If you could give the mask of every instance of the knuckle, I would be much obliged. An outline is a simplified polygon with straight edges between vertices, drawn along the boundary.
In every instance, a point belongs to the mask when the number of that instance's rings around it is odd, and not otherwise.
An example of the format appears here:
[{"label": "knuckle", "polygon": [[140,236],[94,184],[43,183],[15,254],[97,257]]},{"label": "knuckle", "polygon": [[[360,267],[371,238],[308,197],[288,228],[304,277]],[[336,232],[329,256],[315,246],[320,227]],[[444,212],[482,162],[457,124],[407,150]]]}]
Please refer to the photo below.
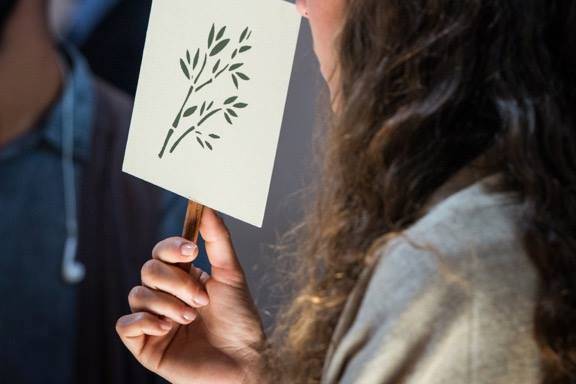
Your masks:
[{"label": "knuckle", "polygon": [[120,334],[122,334],[124,329],[127,324],[127,317],[125,316],[121,316],[116,322],[115,328],[117,333]]},{"label": "knuckle", "polygon": [[153,249],[152,254],[154,259],[160,258],[160,255],[167,252],[172,252],[173,250],[178,248],[182,240],[177,237],[172,237],[164,240],[156,244],[156,245]]},{"label": "knuckle", "polygon": [[221,229],[222,235],[228,238],[232,237],[231,236],[230,231],[223,218],[218,214],[216,214],[216,217],[218,221],[221,226]]},{"label": "knuckle", "polygon": [[141,323],[143,324],[149,321],[149,318],[147,313],[142,312],[140,313],[134,314],[132,323]]},{"label": "knuckle", "polygon": [[141,270],[141,274],[142,280],[145,280],[159,276],[161,273],[162,268],[162,264],[160,261],[152,259],[153,260],[148,260],[143,266]]},{"label": "knuckle", "polygon": [[184,289],[185,295],[188,299],[193,301],[196,296],[201,292],[201,289],[199,285],[194,279],[190,278],[189,278],[184,281],[182,285]]},{"label": "knuckle", "polygon": [[222,218],[220,220],[222,224],[222,230],[221,235],[223,239],[227,239],[227,240],[231,239],[231,234],[229,229],[225,224]]},{"label": "knuckle", "polygon": [[153,256],[155,256],[159,254],[162,250],[166,248],[168,244],[172,241],[172,238],[167,238],[169,239],[165,239],[157,243],[154,247],[152,251]]},{"label": "knuckle", "polygon": [[159,243],[156,243],[152,250],[152,258],[156,258],[156,254],[157,255],[159,251],[162,246],[162,242],[157,242]]},{"label": "knuckle", "polygon": [[137,286],[133,288],[132,288],[128,296],[129,303],[132,305],[136,303],[140,302],[146,297],[147,293],[147,289],[141,286]]}]

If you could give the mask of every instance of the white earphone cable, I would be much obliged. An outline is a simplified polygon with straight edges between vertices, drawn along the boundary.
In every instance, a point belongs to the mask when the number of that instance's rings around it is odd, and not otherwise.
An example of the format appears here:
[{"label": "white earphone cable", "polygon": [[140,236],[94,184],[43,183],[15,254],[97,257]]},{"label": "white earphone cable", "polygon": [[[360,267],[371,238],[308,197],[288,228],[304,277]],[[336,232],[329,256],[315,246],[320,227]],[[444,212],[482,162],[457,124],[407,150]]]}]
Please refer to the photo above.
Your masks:
[{"label": "white earphone cable", "polygon": [[74,166],[74,147],[75,107],[74,83],[73,74],[68,77],[67,91],[64,91],[62,109],[62,169],[64,193],[64,208],[66,232],[66,237],[62,262],[62,277],[65,282],[69,284],[77,284],[83,281],[86,273],[84,265],[76,260],[78,241],[77,191],[76,190],[76,174]]}]

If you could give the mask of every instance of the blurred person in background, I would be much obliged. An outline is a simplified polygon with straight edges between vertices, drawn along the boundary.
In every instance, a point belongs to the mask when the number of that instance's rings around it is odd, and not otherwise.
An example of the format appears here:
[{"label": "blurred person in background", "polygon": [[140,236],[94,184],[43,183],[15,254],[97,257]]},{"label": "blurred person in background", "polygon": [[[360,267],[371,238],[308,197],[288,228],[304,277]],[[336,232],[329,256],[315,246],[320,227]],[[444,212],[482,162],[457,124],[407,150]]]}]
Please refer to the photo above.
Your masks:
[{"label": "blurred person in background", "polygon": [[71,42],[77,45],[84,43],[92,34],[102,21],[120,2],[119,0],[53,0],[51,17],[57,32],[64,36]]},{"label": "blurred person in background", "polygon": [[[93,13],[88,12],[88,6],[78,10],[66,35],[77,45],[90,63],[95,73],[130,94],[135,94],[136,89],[152,0],[106,0],[108,7],[106,12],[101,12],[100,22],[93,24],[93,30],[81,33],[82,18],[93,17]],[[81,0],[87,3],[100,0]],[[109,4],[116,1],[115,5]]]},{"label": "blurred person in background", "polygon": [[0,381],[10,383],[153,383],[157,377],[134,364],[114,335],[115,319],[127,310],[124,297],[139,278],[138,268],[157,239],[180,233],[186,202],[122,173],[121,166],[132,105],[126,95],[95,77],[82,56],[70,45],[57,42],[50,31],[47,0],[0,0],[0,293],[3,297],[0,305]]},{"label": "blurred person in background", "polygon": [[51,19],[54,30],[79,49],[90,64],[92,71],[102,78],[131,95],[135,94],[151,6],[151,0],[52,0],[51,12]]}]

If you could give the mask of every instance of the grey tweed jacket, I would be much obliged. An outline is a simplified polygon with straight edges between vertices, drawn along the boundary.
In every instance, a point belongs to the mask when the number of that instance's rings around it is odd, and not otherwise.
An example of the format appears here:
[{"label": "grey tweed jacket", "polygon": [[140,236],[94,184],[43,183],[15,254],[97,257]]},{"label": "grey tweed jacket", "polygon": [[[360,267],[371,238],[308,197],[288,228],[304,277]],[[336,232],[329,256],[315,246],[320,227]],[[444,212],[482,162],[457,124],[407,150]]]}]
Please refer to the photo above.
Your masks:
[{"label": "grey tweed jacket", "polygon": [[431,200],[426,214],[402,235],[389,242],[381,252],[374,267],[365,271],[348,301],[333,338],[323,373],[323,384],[347,383],[376,384],[538,384],[541,378],[539,355],[532,333],[534,308],[538,277],[522,246],[517,224],[521,217],[521,207],[508,195],[488,192],[487,188],[499,175],[475,178],[472,172],[461,172],[438,191]]}]

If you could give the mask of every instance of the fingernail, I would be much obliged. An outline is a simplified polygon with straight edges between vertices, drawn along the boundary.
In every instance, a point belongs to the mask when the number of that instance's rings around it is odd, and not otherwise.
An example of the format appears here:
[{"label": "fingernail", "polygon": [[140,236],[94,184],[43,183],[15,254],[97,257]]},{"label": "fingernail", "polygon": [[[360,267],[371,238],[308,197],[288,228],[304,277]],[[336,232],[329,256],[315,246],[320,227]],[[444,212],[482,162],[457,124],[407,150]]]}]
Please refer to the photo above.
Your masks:
[{"label": "fingernail", "polygon": [[195,303],[199,306],[205,306],[209,304],[209,299],[207,295],[200,295],[193,299]]},{"label": "fingernail", "polygon": [[193,243],[186,243],[181,246],[181,254],[185,256],[195,256],[197,251],[197,246]]},{"label": "fingernail", "polygon": [[196,315],[192,310],[185,310],[182,316],[186,321],[191,321],[195,319]]}]

